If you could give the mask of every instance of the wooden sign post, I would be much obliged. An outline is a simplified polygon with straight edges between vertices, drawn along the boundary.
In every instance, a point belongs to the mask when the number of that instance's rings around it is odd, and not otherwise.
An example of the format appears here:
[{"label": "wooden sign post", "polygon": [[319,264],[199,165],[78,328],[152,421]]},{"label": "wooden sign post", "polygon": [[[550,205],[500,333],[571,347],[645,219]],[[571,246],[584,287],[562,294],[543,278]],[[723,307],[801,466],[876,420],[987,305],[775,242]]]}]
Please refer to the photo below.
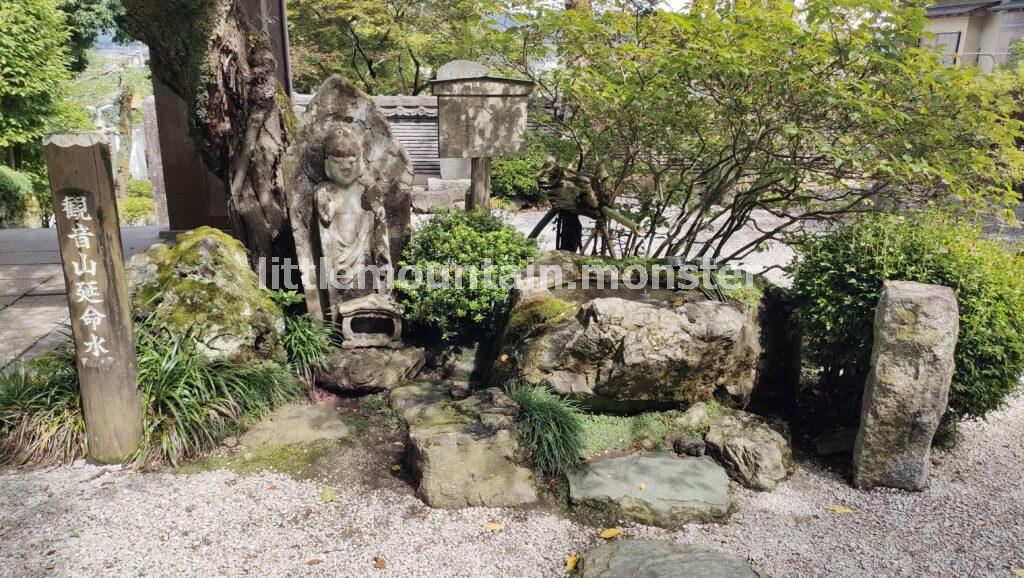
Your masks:
[{"label": "wooden sign post", "polygon": [[58,133],[44,138],[44,145],[71,318],[90,457],[104,463],[120,462],[136,449],[142,437],[142,405],[137,383],[137,364],[109,148],[105,137],[98,133]]}]

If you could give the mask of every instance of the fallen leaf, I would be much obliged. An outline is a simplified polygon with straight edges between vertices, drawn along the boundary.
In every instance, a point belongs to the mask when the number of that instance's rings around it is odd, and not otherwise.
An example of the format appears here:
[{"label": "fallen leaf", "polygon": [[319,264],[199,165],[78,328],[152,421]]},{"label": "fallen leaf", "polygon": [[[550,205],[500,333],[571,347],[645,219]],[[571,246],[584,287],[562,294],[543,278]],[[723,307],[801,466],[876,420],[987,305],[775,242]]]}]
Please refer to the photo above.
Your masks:
[{"label": "fallen leaf", "polygon": [[404,447],[404,443],[400,441],[396,441],[392,443],[394,444],[393,445],[397,447]]},{"label": "fallen leaf", "polygon": [[387,562],[385,558],[375,556],[373,559],[374,564],[374,568],[379,569],[383,569],[387,567]]},{"label": "fallen leaf", "polygon": [[848,507],[841,505],[831,505],[824,508],[836,514],[845,515],[853,514],[855,511]]},{"label": "fallen leaf", "polygon": [[307,565],[311,565],[311,566],[320,564],[322,560],[318,559],[312,559],[308,560]]},{"label": "fallen leaf", "polygon": [[572,554],[567,557],[566,562],[566,572],[569,573],[573,571],[576,567],[578,563],[580,557],[576,554]]},{"label": "fallen leaf", "polygon": [[622,533],[621,529],[617,528],[609,528],[602,531],[599,535],[600,538],[608,540],[614,538],[618,536]]},{"label": "fallen leaf", "polygon": [[336,500],[336,494],[334,490],[328,486],[324,486],[321,494],[321,498],[324,503],[330,503]]},{"label": "fallen leaf", "polygon": [[275,491],[278,489],[276,484],[273,484],[269,486],[269,490],[271,491]]},{"label": "fallen leaf", "polygon": [[1016,568],[1012,570],[1015,575],[1021,578],[1024,578],[1024,568]]},{"label": "fallen leaf", "polygon": [[73,531],[70,533],[70,537],[73,538],[79,538],[81,537],[81,533],[78,531]]},{"label": "fallen leaf", "polygon": [[642,482],[641,483],[637,485],[638,489],[643,490],[646,488],[646,484]]},{"label": "fallen leaf", "polygon": [[506,354],[502,354],[499,359],[500,359],[501,362],[507,362],[509,358],[510,357]]},{"label": "fallen leaf", "polygon": [[391,470],[397,472],[402,470],[402,469],[401,465],[396,464],[391,466]]},{"label": "fallen leaf", "polygon": [[499,531],[503,530],[503,526],[501,523],[493,522],[488,522],[483,525],[486,530],[493,531]]}]

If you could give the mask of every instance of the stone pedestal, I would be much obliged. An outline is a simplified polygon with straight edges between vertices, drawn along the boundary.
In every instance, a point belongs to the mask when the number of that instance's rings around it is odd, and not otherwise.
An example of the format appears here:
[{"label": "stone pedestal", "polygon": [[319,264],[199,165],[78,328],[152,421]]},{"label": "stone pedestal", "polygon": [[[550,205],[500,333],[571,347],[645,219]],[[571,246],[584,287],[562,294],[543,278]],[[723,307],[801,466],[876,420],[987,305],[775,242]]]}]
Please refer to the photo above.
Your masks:
[{"label": "stone pedestal", "polygon": [[886,281],[876,312],[871,367],[862,404],[862,416],[854,451],[854,485],[864,488],[881,486],[921,491],[927,484],[930,448],[935,432],[946,409],[954,365],[954,354],[959,328],[959,312],[956,298],[951,288],[910,282]]}]

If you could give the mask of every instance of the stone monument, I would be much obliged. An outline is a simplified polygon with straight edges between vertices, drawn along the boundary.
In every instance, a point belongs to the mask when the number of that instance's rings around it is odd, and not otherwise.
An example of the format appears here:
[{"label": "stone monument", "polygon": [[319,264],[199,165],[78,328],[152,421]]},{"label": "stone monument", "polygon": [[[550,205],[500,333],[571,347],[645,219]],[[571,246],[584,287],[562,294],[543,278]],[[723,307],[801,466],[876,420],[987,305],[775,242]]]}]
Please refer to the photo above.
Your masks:
[{"label": "stone monument", "polygon": [[[447,80],[482,77],[488,73],[487,67],[479,63],[466,60],[456,60],[447,63],[438,68],[436,80]],[[467,158],[440,158],[441,179],[449,181],[454,180],[469,180],[471,176],[471,160]]]},{"label": "stone monument", "polygon": [[387,119],[369,97],[336,74],[323,84],[305,110],[285,159],[285,172],[291,221],[308,310],[315,320],[340,324],[344,347],[331,355],[319,378],[328,385],[347,390],[387,390],[399,379],[416,372],[422,365],[422,350],[402,347],[400,309],[390,296],[388,280],[407,240],[411,215],[412,166],[408,154],[393,135]]},{"label": "stone monument", "polygon": [[911,490],[923,490],[927,485],[932,440],[947,406],[949,390],[954,370],[954,355],[959,329],[959,311],[956,296],[948,287],[901,281],[887,281],[881,294],[874,322],[874,338],[870,373],[866,383],[860,425],[854,449],[854,485],[861,488],[881,486]]}]

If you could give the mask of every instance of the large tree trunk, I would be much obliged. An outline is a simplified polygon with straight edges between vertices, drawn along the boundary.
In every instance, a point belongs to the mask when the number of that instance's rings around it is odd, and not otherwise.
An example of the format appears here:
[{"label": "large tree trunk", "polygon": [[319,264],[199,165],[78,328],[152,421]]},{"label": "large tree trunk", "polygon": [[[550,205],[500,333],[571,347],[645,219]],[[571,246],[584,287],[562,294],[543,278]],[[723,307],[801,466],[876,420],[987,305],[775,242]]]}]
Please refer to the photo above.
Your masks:
[{"label": "large tree trunk", "polygon": [[129,30],[150,47],[151,68],[155,77],[186,101],[190,111],[190,127],[198,149],[209,167],[227,184],[230,196],[229,211],[234,231],[249,249],[254,262],[259,257],[294,257],[294,247],[287,211],[281,163],[294,122],[289,100],[276,79],[276,63],[261,28],[250,21],[236,0],[123,0]]}]

